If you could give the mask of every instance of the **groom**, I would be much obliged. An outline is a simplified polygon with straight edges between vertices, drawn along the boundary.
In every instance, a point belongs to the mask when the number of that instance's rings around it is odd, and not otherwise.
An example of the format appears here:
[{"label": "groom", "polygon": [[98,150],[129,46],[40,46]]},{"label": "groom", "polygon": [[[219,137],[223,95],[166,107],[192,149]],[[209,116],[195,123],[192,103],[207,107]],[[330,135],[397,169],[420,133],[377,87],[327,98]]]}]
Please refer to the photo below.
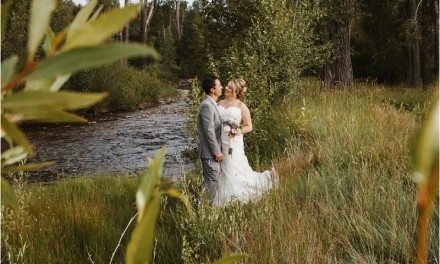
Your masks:
[{"label": "groom", "polygon": [[214,76],[203,79],[202,87],[206,95],[199,108],[198,121],[198,132],[199,138],[198,153],[202,163],[203,171],[203,183],[209,194],[211,201],[214,200],[220,177],[220,162],[224,161],[221,149],[221,122],[216,101],[222,93],[222,87],[218,78]]}]

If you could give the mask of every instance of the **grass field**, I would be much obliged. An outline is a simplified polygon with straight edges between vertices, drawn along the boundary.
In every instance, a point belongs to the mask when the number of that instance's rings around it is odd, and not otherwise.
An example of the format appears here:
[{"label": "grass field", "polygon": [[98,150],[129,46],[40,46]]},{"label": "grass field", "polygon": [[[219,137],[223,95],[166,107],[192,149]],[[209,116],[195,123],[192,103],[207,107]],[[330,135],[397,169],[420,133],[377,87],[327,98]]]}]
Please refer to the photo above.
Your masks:
[{"label": "grass field", "polygon": [[[189,196],[196,214],[194,219],[189,218],[182,204],[172,199],[165,197],[157,228],[155,263],[208,263],[225,254],[236,252],[248,252],[252,257],[248,263],[412,263],[414,254],[417,210],[416,205],[416,186],[412,179],[411,147],[425,115],[437,96],[433,89],[426,91],[385,87],[369,84],[358,84],[354,91],[320,91],[315,81],[301,83],[299,89],[269,114],[271,136],[260,142],[252,142],[271,155],[255,158],[249,151],[250,160],[260,160],[254,167],[262,170],[273,161],[280,175],[280,185],[260,201],[246,205],[234,204],[226,208],[211,208],[201,196],[201,170],[189,171],[176,185]],[[98,179],[81,179],[58,182],[48,186],[16,186],[21,206],[15,212],[2,205],[2,258],[4,262],[48,263],[108,263],[123,230],[136,211],[134,201],[138,179],[126,177],[103,177]],[[429,263],[439,263],[438,197],[431,223]],[[118,249],[115,264],[123,260],[123,250]],[[126,236],[123,240],[124,250],[128,240]]]}]

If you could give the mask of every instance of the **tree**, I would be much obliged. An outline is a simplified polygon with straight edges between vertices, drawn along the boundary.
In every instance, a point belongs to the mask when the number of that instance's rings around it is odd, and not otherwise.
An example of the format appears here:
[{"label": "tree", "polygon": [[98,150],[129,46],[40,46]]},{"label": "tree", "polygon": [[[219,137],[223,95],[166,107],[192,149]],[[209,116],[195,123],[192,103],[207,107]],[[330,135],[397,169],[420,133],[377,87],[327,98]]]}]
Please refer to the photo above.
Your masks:
[{"label": "tree", "polygon": [[[128,42],[129,40],[129,29],[130,23],[126,23],[128,24],[123,28],[122,35],[122,42]],[[125,0],[124,3],[124,7],[129,5],[130,4],[130,0]]]},{"label": "tree", "polygon": [[420,35],[421,37],[420,42],[421,76],[423,85],[425,86],[431,83],[437,76],[438,79],[438,63],[439,59],[438,54],[439,38],[438,17],[439,19],[438,11],[439,7],[438,0],[426,0],[421,3],[419,19],[420,27]]},{"label": "tree", "polygon": [[418,13],[420,5],[423,0],[419,0],[416,5],[416,0],[408,0],[409,17],[407,23],[406,42],[407,46],[408,66],[407,76],[409,85],[412,87],[421,87],[420,60],[420,34],[418,18]]},{"label": "tree", "polygon": [[[145,44],[147,44],[148,31],[155,9],[157,5],[157,0],[152,0],[150,4],[151,5],[148,5],[148,1],[144,0],[141,7],[141,42]],[[142,61],[142,65],[145,66],[147,65],[147,59],[143,59]]]},{"label": "tree", "polygon": [[182,25],[184,17],[182,12],[182,14],[181,15],[181,10],[180,8],[181,4],[181,0],[174,0],[176,8],[176,13],[175,11],[176,16],[175,17],[176,31],[177,35],[177,39],[180,40],[182,36]]},{"label": "tree", "polygon": [[355,78],[373,79],[379,82],[391,84],[397,84],[406,81],[406,69],[407,61],[404,31],[404,26],[405,18],[403,15],[404,9],[399,0],[391,0],[387,1],[377,0],[358,0],[356,18],[353,25],[351,42],[353,70]]},{"label": "tree", "polygon": [[353,20],[354,6],[354,0],[348,0],[328,1],[324,0],[321,3],[324,16],[318,20],[318,26],[317,30],[322,32],[321,37],[324,42],[333,42],[330,44],[334,47],[332,56],[327,61],[323,67],[321,78],[323,87],[328,88],[336,87],[351,88],[354,83],[353,72],[351,58],[351,33]]},{"label": "tree", "polygon": [[205,24],[201,12],[196,7],[187,12],[186,18],[183,24],[182,32],[182,36],[177,45],[177,62],[181,69],[181,76],[185,78],[191,78],[197,76],[203,76],[206,71],[206,63],[208,60],[207,53],[205,53],[205,43],[206,43],[204,34],[205,30]]},{"label": "tree", "polygon": [[[4,32],[1,34],[5,36],[2,40],[1,58],[4,59],[14,54],[22,57],[26,51],[26,41],[28,29],[29,17],[29,9],[31,2],[27,0],[15,0],[12,4],[10,12],[7,18],[8,22]],[[79,9],[79,7],[74,4],[72,0],[57,0],[57,5],[53,13],[53,18],[50,24],[51,28],[56,32],[60,31],[70,24]]]}]

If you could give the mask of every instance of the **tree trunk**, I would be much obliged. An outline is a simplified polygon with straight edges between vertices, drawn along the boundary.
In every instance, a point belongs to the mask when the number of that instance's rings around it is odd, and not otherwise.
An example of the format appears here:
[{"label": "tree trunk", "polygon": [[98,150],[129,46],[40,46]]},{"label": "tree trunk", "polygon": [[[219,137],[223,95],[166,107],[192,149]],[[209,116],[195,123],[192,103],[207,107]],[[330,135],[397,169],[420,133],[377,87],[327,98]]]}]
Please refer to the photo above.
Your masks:
[{"label": "tree trunk", "polygon": [[[340,87],[343,88],[351,88],[354,83],[353,72],[351,59],[350,44],[352,22],[352,18],[347,18],[344,24],[344,29],[341,35],[340,50],[339,58],[331,64],[325,65],[322,77],[322,85],[326,88]],[[354,0],[346,0],[345,2],[348,13],[354,8]]]},{"label": "tree trunk", "polygon": [[438,67],[438,30],[438,0],[424,0],[419,11],[419,15],[420,37],[421,35],[420,44],[420,55],[421,75],[421,79],[423,87],[427,87],[433,80],[433,78],[436,74]]},{"label": "tree trunk", "polygon": [[[123,28],[122,35],[122,42],[123,42],[127,43],[129,40],[129,23],[127,23],[127,25]],[[130,4],[130,0],[125,0],[124,5],[124,7],[128,6]]]},{"label": "tree trunk", "polygon": [[[148,2],[149,1],[145,0],[141,10],[141,42],[145,44],[147,44],[148,30],[157,4],[157,0],[153,0],[151,3],[150,7],[148,7]],[[145,57],[142,61],[142,66],[146,66],[148,61]]]},{"label": "tree trunk", "polygon": [[408,82],[411,87],[421,87],[420,61],[420,57],[419,36],[419,27],[417,17],[418,5],[416,5],[416,0],[409,0],[409,9],[410,13],[409,26],[408,39],[407,43],[408,47],[408,58],[410,63],[408,65],[409,69]]},{"label": "tree trunk", "polygon": [[181,25],[182,21],[181,22],[180,7],[181,0],[175,0],[176,8],[176,25],[177,37],[179,41],[181,39],[182,31]]}]

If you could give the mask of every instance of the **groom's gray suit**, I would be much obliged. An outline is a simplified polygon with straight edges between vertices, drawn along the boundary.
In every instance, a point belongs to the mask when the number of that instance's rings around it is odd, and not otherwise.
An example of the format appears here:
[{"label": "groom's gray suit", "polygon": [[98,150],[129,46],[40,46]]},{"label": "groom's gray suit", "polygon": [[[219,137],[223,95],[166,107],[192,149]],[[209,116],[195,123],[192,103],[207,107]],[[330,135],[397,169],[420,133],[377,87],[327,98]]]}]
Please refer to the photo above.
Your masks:
[{"label": "groom's gray suit", "polygon": [[221,152],[221,122],[217,106],[213,99],[206,95],[200,106],[198,120],[198,127],[199,143],[198,150],[199,158],[201,159],[203,168],[204,185],[208,190],[211,200],[213,200],[215,196],[220,176],[220,163],[215,160],[215,155]]}]

